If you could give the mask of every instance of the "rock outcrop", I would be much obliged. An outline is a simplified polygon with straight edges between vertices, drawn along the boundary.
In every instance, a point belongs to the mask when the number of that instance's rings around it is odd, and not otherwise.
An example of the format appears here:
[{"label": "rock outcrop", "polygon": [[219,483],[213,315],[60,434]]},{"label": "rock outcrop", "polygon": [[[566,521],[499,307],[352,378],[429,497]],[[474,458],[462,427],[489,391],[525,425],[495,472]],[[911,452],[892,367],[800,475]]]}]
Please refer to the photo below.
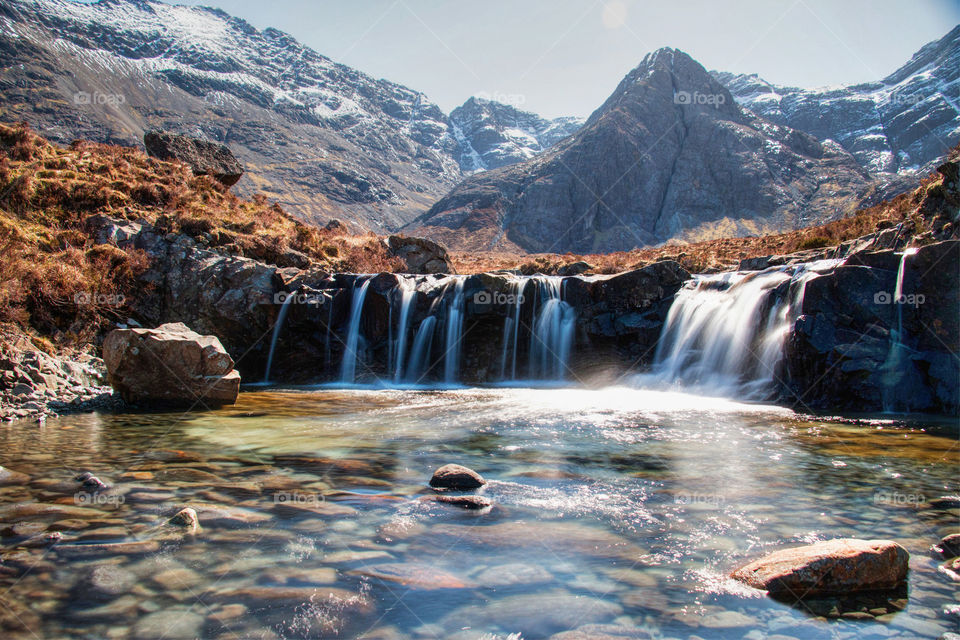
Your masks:
[{"label": "rock outcrop", "polygon": [[[960,240],[950,240],[921,247],[906,257],[892,250],[856,252],[840,267],[807,283],[800,316],[785,343],[784,376],[792,396],[800,407],[858,411],[899,410],[926,411],[956,414],[960,405],[960,368],[957,355],[960,351],[960,291],[956,275],[960,264]],[[898,300],[897,279],[902,265],[902,281]]]},{"label": "rock outcrop", "polygon": [[144,143],[148,154],[161,160],[183,162],[189,166],[195,175],[209,175],[228,187],[236,184],[243,174],[243,169],[228,147],[217,143],[161,131],[149,131],[144,136]]},{"label": "rock outcrop", "polygon": [[400,258],[405,264],[404,272],[412,274],[456,273],[445,247],[429,239],[396,235],[391,235],[387,241],[391,255]]},{"label": "rock outcrop", "polygon": [[729,92],[686,53],[672,49],[661,49],[646,56],[641,64],[627,75],[610,98],[594,112],[579,131],[532,160],[471,176],[406,228],[412,233],[434,238],[454,249],[518,248],[532,252],[595,252],[630,249],[659,243],[672,238],[700,239],[781,231],[824,222],[849,212],[872,187],[872,177],[837,143],[820,141],[805,133],[771,123],[738,106]]},{"label": "rock outcrop", "polygon": [[181,323],[170,323],[151,329],[117,329],[108,334],[102,346],[109,382],[125,401],[135,405],[187,406],[209,407],[235,403],[239,392],[240,374],[234,368],[234,362],[215,336],[202,336]]},{"label": "rock outcrop", "polygon": [[826,595],[841,595],[851,592],[893,589],[904,582],[908,573],[909,554],[902,546],[892,541],[879,540],[835,539],[801,547],[779,550],[735,570],[730,576],[752,587],[768,591],[771,597],[794,601]]}]

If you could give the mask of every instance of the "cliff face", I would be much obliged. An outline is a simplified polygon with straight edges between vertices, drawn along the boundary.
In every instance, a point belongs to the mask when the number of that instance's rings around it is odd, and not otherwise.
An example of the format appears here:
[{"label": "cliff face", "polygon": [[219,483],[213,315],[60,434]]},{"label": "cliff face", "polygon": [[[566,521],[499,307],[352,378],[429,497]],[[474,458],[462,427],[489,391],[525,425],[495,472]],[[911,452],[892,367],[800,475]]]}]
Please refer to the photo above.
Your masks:
[{"label": "cliff face", "polygon": [[801,130],[818,138],[835,140],[851,153],[865,169],[878,174],[909,173],[928,168],[928,164],[942,158],[960,139],[960,26],[956,26],[942,38],[923,47],[902,67],[882,80],[863,84],[817,89],[804,89],[774,85],[754,74],[747,75],[713,72],[714,76],[729,89],[738,103],[771,122]]},{"label": "cliff face", "polygon": [[623,250],[678,238],[691,239],[764,233],[820,223],[847,214],[874,185],[871,176],[838,143],[821,143],[810,135],[763,120],[738,105],[729,91],[686,54],[674,49],[662,49],[648,55],[576,134],[531,160],[467,178],[409,227],[463,250],[500,247],[542,252]]}]

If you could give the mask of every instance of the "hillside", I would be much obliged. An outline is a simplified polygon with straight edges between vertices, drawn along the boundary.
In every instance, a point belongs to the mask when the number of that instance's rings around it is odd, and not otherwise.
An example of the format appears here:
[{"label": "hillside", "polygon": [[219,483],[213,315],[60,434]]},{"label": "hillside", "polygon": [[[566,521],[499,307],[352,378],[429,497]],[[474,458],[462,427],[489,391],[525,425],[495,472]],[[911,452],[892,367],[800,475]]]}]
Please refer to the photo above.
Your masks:
[{"label": "hillside", "polygon": [[200,245],[227,255],[238,255],[278,266],[303,267],[313,266],[340,271],[375,271],[400,269],[400,262],[389,256],[385,244],[374,235],[352,236],[303,224],[261,194],[248,200],[237,197],[211,178],[195,175],[184,165],[156,160],[135,149],[80,141],[65,148],[51,144],[24,125],[0,125],[0,322],[12,322],[66,342],[81,342],[91,339],[105,322],[125,319],[125,301],[143,293],[136,277],[148,267],[146,255],[136,249],[122,250],[95,237],[93,227],[98,216],[153,224],[157,233],[184,234]]}]

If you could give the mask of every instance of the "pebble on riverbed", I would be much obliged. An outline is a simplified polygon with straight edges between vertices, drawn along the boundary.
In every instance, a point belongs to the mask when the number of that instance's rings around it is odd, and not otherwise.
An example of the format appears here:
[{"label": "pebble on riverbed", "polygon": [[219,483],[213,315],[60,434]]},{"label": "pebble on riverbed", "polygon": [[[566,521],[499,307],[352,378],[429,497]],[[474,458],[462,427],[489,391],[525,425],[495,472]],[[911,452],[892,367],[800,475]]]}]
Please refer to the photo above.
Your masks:
[{"label": "pebble on riverbed", "polygon": [[447,464],[437,469],[434,473],[429,482],[430,486],[435,489],[468,490],[476,489],[485,485],[486,481],[480,474],[473,470],[463,466],[455,464]]}]

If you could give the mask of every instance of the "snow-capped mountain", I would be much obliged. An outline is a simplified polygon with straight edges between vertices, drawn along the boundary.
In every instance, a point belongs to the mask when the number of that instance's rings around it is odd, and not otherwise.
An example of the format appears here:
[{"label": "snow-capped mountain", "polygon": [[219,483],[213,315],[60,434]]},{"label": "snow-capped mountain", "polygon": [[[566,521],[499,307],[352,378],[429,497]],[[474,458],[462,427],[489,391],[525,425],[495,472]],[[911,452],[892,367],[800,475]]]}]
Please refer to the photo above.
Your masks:
[{"label": "snow-capped mountain", "polygon": [[859,161],[863,167],[875,174],[913,173],[942,157],[960,141],[960,24],[942,38],[923,47],[902,67],[882,80],[863,84],[817,89],[804,89],[773,85],[755,74],[741,75],[713,71],[713,75],[728,88],[739,103],[765,119],[807,132],[821,140],[830,139],[837,141]]},{"label": "snow-capped mountain", "polygon": [[472,96],[463,105],[451,111],[450,120],[453,134],[461,144],[460,166],[464,173],[473,173],[496,168],[529,159],[576,131],[583,123],[583,118],[565,117],[549,120],[509,105]]},{"label": "snow-capped mountain", "polygon": [[[79,138],[138,146],[146,129],[161,128],[229,144],[249,171],[235,188],[243,195],[261,191],[304,219],[320,222],[341,215],[377,231],[394,230],[425,210],[463,177],[459,161],[480,141],[454,134],[447,115],[422,93],[389,81],[376,79],[324,56],[275,29],[258,30],[246,22],[217,9],[169,4],[155,0],[100,0],[92,4],[63,0],[3,0],[0,7],[0,102],[5,120],[24,119],[52,139],[64,142]],[[539,139],[527,154],[547,144]]]}]

